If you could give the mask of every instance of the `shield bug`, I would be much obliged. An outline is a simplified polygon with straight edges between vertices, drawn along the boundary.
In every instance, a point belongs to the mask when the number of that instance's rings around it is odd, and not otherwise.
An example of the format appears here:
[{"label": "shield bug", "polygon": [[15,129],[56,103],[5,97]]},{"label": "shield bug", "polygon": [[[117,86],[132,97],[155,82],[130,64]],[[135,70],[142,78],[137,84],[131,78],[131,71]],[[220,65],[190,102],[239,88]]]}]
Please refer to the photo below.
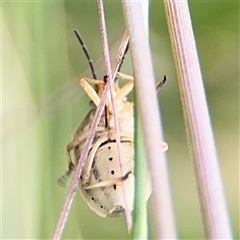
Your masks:
[{"label": "shield bug", "polygon": [[[87,159],[80,178],[79,185],[82,197],[86,201],[90,208],[102,217],[116,217],[121,215],[125,210],[125,201],[123,196],[122,183],[126,180],[127,192],[127,204],[130,211],[133,211],[134,185],[134,128],[133,103],[127,100],[127,96],[132,90],[134,84],[131,76],[118,72],[114,84],[114,100],[118,114],[118,121],[120,134],[122,157],[123,160],[122,165],[123,175],[120,166],[118,156],[116,139],[112,107],[109,99],[107,99],[105,109],[102,115],[89,150]],[[95,106],[87,115],[74,133],[72,141],[67,146],[66,151],[69,168],[67,175],[74,169],[79,159],[89,133],[90,129],[96,109],[99,103],[106,83],[107,77],[102,80],[98,80],[94,71],[93,65],[87,50],[78,32],[74,31],[77,37],[89,62],[90,67],[92,71],[93,78],[82,78],[79,82]],[[127,83],[120,88],[117,81],[122,79],[127,80]],[[75,158],[75,165],[71,159],[71,151],[73,151]],[[95,85],[94,89],[91,84]]]}]

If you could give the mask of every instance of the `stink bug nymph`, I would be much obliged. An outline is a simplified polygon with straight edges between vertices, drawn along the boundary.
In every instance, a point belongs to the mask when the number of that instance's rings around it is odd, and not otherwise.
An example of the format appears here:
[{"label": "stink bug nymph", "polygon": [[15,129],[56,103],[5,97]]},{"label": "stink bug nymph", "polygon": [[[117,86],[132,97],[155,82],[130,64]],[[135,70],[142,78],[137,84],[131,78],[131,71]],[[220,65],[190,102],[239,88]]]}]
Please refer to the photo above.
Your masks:
[{"label": "stink bug nymph", "polygon": [[[105,110],[102,115],[89,151],[87,159],[80,178],[79,185],[82,197],[86,201],[90,208],[102,217],[116,217],[121,215],[125,210],[125,203],[123,195],[122,185],[123,181],[126,181],[127,204],[130,211],[133,211],[134,185],[134,128],[133,103],[127,100],[127,95],[133,90],[133,77],[119,72],[115,75],[118,80],[124,79],[128,82],[120,88],[116,80],[114,84],[114,101],[116,105],[120,134],[122,157],[122,167],[124,174],[122,175],[119,162],[117,148],[113,114],[110,100],[107,99]],[[92,71],[93,78],[81,78],[80,84],[94,104],[94,107],[87,115],[74,133],[72,141],[67,146],[66,151],[69,168],[67,175],[74,169],[79,159],[88,135],[96,109],[100,101],[102,92],[106,84],[104,80],[98,80],[94,71],[93,65],[86,48],[78,32],[74,31],[77,37],[89,62],[90,67]],[[75,165],[71,159],[71,151],[73,151],[75,158]],[[94,89],[90,84],[96,85]]]}]

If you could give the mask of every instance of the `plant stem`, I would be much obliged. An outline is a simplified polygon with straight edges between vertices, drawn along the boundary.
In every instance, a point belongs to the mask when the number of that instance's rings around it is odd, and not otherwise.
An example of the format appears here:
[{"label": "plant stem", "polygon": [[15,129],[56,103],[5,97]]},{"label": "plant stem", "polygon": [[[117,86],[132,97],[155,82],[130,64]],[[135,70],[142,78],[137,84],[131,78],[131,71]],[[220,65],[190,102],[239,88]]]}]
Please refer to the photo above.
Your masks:
[{"label": "plant stem", "polygon": [[209,114],[206,101],[198,58],[191,22],[187,1],[179,1],[175,0],[169,1],[164,1],[173,52],[178,79],[181,99],[183,107],[186,129],[191,146],[194,159],[195,168],[202,211],[202,215],[205,228],[206,237],[209,239],[232,239],[228,215],[218,161]]},{"label": "plant stem", "polygon": [[[106,71],[110,82],[109,86],[109,90],[112,107],[113,111],[114,119],[114,123],[116,138],[117,147],[119,163],[121,172],[121,175],[124,176],[123,166],[123,162],[121,148],[120,133],[117,115],[117,112],[116,107],[114,102],[113,89],[113,79],[114,79],[111,67],[110,60],[109,48],[108,43],[106,26],[105,19],[104,9],[103,4],[103,0],[98,0],[98,5],[100,20],[100,26],[103,45],[105,63],[106,65]],[[130,233],[132,226],[132,221],[130,207],[129,209],[127,198],[127,185],[126,181],[123,181],[122,184],[123,193],[125,205],[125,213],[128,230]]]},{"label": "plant stem", "polygon": [[127,28],[129,32],[130,42],[131,56],[133,64],[136,90],[137,94],[136,95],[139,106],[141,122],[143,126],[144,143],[146,147],[146,152],[152,183],[153,192],[151,198],[152,201],[151,206],[151,215],[153,219],[155,235],[154,237],[158,239],[174,239],[176,235],[173,213],[171,202],[171,198],[166,160],[162,152],[162,134],[161,125],[158,108],[154,77],[148,38],[144,26],[144,18],[142,12],[142,5],[141,1],[130,1],[122,0]]}]

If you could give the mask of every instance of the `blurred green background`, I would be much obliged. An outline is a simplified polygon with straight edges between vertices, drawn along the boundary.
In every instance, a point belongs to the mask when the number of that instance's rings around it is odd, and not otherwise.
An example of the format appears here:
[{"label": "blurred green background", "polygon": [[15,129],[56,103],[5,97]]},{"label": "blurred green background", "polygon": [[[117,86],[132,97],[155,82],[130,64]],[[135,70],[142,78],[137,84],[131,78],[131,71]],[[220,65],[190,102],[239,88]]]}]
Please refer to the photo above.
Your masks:
[{"label": "blurred green background", "polygon": [[[2,15],[2,161],[2,239],[43,239],[52,238],[68,190],[57,185],[57,179],[66,171],[65,148],[71,138],[71,134],[90,108],[88,99],[78,84],[79,77],[90,76],[87,61],[73,33],[75,27],[81,33],[94,61],[99,79],[106,73],[103,63],[97,4],[96,1],[15,1],[1,3]],[[218,1],[204,2],[190,0],[189,4],[199,55],[216,142],[232,225],[236,240],[239,236],[239,127],[239,2]],[[204,239],[192,160],[189,155],[173,60],[163,5],[162,1],[150,1],[150,39],[156,76],[159,81],[164,74],[168,75],[168,82],[160,94],[161,109],[166,141],[169,145],[168,157],[174,207],[178,231],[180,239]],[[127,235],[124,217],[117,219],[102,219],[89,209],[77,192],[64,232],[64,238],[78,239],[82,237],[86,239],[126,239]],[[124,21],[120,1],[105,1],[106,17],[111,54],[114,59],[118,44],[124,30]],[[121,71],[132,74],[129,54]]]}]

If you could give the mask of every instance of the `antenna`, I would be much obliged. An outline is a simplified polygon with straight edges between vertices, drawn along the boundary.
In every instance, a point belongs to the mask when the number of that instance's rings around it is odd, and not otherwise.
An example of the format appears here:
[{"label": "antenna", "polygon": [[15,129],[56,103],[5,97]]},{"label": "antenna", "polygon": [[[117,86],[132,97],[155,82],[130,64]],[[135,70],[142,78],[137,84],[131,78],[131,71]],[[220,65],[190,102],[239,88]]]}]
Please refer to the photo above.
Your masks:
[{"label": "antenna", "polygon": [[120,70],[124,61],[126,55],[129,49],[129,40],[128,42],[123,55],[121,60],[121,64],[120,64],[118,69],[117,70],[119,73],[120,71]]},{"label": "antenna", "polygon": [[93,64],[92,60],[90,56],[87,48],[83,41],[81,36],[79,32],[75,29],[74,28],[74,32],[78,40],[81,45],[85,55],[87,57],[88,61],[91,71],[92,75],[94,79],[97,79],[93,65]]}]

